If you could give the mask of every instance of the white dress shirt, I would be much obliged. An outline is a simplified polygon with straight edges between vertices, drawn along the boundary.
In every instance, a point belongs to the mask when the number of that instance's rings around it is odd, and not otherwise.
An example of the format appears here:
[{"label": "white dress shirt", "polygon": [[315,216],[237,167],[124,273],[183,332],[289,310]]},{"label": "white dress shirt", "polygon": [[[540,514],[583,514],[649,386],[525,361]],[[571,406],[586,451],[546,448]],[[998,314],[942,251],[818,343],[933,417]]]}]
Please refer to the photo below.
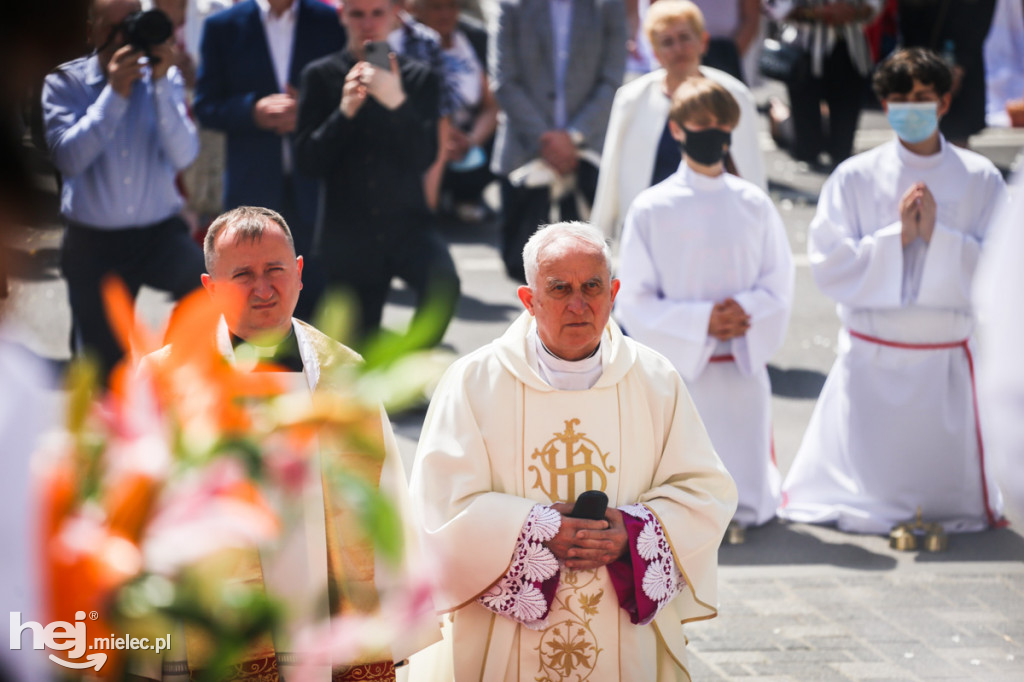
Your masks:
[{"label": "white dress shirt", "polygon": [[[256,0],[259,10],[279,92],[286,93],[289,80],[288,78],[291,62],[297,16],[297,4],[294,0],[290,6],[278,15],[273,14],[268,0]],[[287,174],[293,167],[290,148],[286,138],[282,138],[283,167]]]},{"label": "white dress shirt", "polygon": [[571,25],[572,27],[572,0],[550,0],[550,10],[553,33],[554,46],[555,100],[555,125],[557,129],[564,129],[567,124],[567,117],[565,91],[565,80],[569,56]]}]

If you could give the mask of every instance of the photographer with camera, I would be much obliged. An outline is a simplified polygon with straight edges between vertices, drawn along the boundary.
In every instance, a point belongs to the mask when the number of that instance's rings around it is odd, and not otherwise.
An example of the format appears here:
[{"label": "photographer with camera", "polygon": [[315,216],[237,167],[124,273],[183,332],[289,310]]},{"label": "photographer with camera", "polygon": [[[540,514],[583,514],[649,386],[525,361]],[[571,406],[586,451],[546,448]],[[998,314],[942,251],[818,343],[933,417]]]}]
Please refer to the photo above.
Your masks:
[{"label": "photographer with camera", "polygon": [[157,10],[142,13],[138,0],[94,0],[89,10],[88,35],[94,53],[64,64],[46,77],[42,97],[46,139],[55,166],[62,175],[61,212],[67,224],[60,261],[68,287],[72,319],[73,351],[94,353],[102,371],[108,374],[123,354],[108,325],[100,289],[101,280],[109,274],[121,278],[134,296],[143,284],[169,292],[177,300],[195,288],[204,270],[202,251],[190,238],[187,225],[180,215],[184,202],[175,185],[175,175],[194,160],[198,147],[197,132],[186,111],[183,80],[176,66],[170,19]]}]

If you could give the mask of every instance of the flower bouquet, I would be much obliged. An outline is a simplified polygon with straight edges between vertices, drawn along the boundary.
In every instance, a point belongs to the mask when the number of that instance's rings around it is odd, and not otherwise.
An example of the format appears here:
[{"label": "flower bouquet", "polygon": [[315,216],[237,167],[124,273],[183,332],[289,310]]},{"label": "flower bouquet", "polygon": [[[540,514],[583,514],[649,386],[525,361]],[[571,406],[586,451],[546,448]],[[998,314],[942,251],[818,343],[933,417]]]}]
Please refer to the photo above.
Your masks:
[{"label": "flower bouquet", "polygon": [[[250,371],[244,356],[228,360],[215,342],[221,317],[203,291],[178,304],[160,361],[117,367],[105,392],[86,363],[69,370],[66,431],[49,442],[38,462],[41,588],[51,625],[50,658],[69,674],[83,672],[108,679],[172,676],[222,681],[256,644],[288,638],[291,650],[303,652],[288,679],[316,679],[314,669],[381,654],[395,638],[434,619],[425,581],[395,579],[393,591],[369,596],[357,571],[333,571],[344,558],[344,548],[356,546],[394,568],[409,563],[400,508],[381,489],[381,462],[392,437],[382,409],[415,400],[442,369],[437,354],[407,352],[416,335],[390,339],[367,353],[367,362],[324,366],[315,391],[291,391],[283,373]],[[273,552],[304,532],[310,490],[326,511],[327,561],[333,572],[323,586],[292,579],[277,580],[286,589],[270,594]],[[113,328],[125,347],[144,355],[160,348],[156,335],[134,321],[131,298],[121,284],[107,281],[105,295]],[[341,329],[342,309],[336,303],[320,321],[321,329]],[[196,672],[194,652],[202,652],[200,671]]]}]

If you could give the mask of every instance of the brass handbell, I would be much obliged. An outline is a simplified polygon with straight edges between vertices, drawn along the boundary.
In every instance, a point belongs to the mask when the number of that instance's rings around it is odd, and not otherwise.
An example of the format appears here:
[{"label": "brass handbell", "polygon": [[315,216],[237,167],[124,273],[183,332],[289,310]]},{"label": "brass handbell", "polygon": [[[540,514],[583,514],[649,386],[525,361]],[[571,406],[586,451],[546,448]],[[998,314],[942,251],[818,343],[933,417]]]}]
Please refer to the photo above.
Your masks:
[{"label": "brass handbell", "polygon": [[890,547],[903,551],[912,551],[917,549],[917,534],[923,535],[923,549],[930,552],[938,552],[946,550],[948,546],[948,537],[941,525],[937,523],[924,523],[921,507],[918,507],[914,522],[898,524],[890,533]]},{"label": "brass handbell", "polygon": [[917,547],[917,539],[909,523],[902,523],[893,528],[889,535],[890,539],[890,547],[900,551],[914,551]]},{"label": "brass handbell", "polygon": [[930,552],[938,552],[945,551],[948,547],[948,537],[940,523],[931,523],[927,525],[924,538],[924,549]]}]

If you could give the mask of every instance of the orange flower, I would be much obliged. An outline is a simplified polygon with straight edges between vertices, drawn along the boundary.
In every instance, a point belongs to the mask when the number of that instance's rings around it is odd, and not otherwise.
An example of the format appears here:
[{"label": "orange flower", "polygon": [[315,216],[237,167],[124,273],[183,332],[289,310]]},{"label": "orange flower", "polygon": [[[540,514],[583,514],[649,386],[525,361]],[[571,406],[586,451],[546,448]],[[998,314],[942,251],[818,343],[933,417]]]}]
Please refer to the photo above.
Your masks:
[{"label": "orange flower", "polygon": [[[41,535],[42,579],[44,610],[50,622],[57,621],[74,622],[77,611],[96,612],[100,617],[89,622],[89,637],[106,636],[115,631],[105,614],[109,613],[109,602],[117,588],[138,573],[141,566],[139,553],[135,545],[107,527],[99,516],[76,510],[74,472],[70,458],[66,457],[55,463],[39,479],[39,500],[42,506],[40,516],[44,531]],[[102,678],[117,679],[123,662],[121,654],[111,650],[108,659],[98,673]]]},{"label": "orange flower", "polygon": [[196,291],[180,301],[172,318],[167,333],[167,344],[159,360],[146,364],[146,371],[152,374],[158,395],[168,411],[176,417],[182,430],[213,434],[245,434],[251,427],[251,418],[245,400],[280,395],[285,389],[284,381],[270,373],[253,373],[242,371],[228,363],[216,345],[217,331],[221,316],[219,309],[204,291]]}]

